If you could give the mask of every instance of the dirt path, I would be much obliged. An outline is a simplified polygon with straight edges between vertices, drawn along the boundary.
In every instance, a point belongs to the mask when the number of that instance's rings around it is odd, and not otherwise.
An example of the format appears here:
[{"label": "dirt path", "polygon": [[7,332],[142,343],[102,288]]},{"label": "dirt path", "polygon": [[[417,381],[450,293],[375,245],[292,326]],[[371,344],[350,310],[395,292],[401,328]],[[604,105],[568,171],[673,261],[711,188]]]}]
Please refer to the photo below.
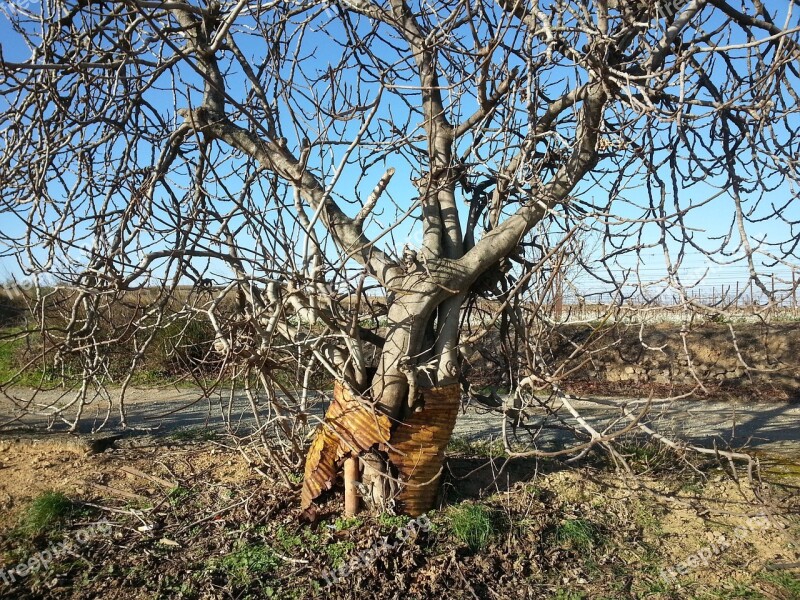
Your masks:
[{"label": "dirt path", "polygon": [[[800,455],[800,404],[720,402],[694,399],[669,402],[654,401],[646,422],[664,435],[677,435],[685,439],[708,446],[716,442],[718,447],[740,447],[745,445],[761,450],[793,456]],[[137,388],[129,391],[126,401],[129,429],[156,428],[160,433],[189,428],[224,428],[223,414],[229,414],[232,425],[240,430],[247,430],[254,424],[249,403],[243,394],[205,398],[196,389],[178,388]],[[65,402],[58,391],[35,393],[29,390],[16,390],[12,395],[15,401],[0,396],[0,429],[41,428],[51,425],[54,430],[65,431],[69,428],[65,422],[55,419],[51,405]],[[458,419],[455,436],[469,440],[496,438],[502,435],[502,419],[498,413],[470,407]],[[604,398],[613,405],[603,406],[580,400],[572,402],[592,426],[601,431],[620,415],[614,405],[620,403],[620,399]],[[107,418],[109,402],[98,398],[84,410],[81,426],[81,432],[90,432]],[[559,447],[566,434],[557,430],[547,430],[537,437],[537,444],[542,448]],[[119,429],[119,416],[114,398],[106,428],[111,432]],[[74,419],[75,409],[67,409],[64,415]],[[530,417],[534,421],[542,416],[533,410]],[[312,413],[321,414],[322,403]],[[275,417],[265,409],[264,416]]]}]

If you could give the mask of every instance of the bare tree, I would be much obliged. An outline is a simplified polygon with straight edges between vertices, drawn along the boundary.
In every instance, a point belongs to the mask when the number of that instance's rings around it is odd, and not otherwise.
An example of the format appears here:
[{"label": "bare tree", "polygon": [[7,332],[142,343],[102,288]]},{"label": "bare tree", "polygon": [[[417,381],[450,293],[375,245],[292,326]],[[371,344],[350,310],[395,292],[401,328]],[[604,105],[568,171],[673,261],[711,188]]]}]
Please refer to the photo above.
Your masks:
[{"label": "bare tree", "polygon": [[[314,371],[321,368],[340,383],[337,412],[321,427],[306,464],[306,504],[330,484],[342,460],[358,455],[364,468],[362,494],[381,503],[397,493],[405,511],[420,512],[432,501],[440,464],[455,419],[464,372],[463,347],[496,330],[508,384],[555,384],[565,372],[541,367],[545,357],[535,343],[554,322],[544,311],[563,266],[580,269],[604,287],[618,310],[646,252],[659,251],[663,265],[661,285],[645,305],[670,289],[680,305],[715,312],[687,295],[682,265],[690,253],[701,253],[711,266],[740,260],[771,306],[797,284],[773,286],[763,278],[769,267],[797,265],[798,97],[798,19],[796,2],[665,1],[659,4],[602,0],[447,0],[436,2],[350,0],[339,2],[132,0],[98,2],[45,0],[39,7],[7,12],[15,42],[3,56],[2,193],[5,249],[30,273],[54,274],[68,285],[39,289],[36,299],[52,360],[79,364],[71,401],[81,405],[98,393],[114,404],[107,384],[115,382],[104,347],[124,333],[135,351],[115,396],[123,423],[125,391],[158,332],[172,322],[203,319],[212,325],[216,342],[205,357],[250,393],[255,407],[265,395],[276,411],[304,410]],[[146,296],[125,319],[108,316],[135,293]],[[47,298],[62,311],[66,326],[48,327]],[[298,386],[281,384],[280,370],[294,372]],[[590,444],[607,442],[605,435],[592,434]]]}]

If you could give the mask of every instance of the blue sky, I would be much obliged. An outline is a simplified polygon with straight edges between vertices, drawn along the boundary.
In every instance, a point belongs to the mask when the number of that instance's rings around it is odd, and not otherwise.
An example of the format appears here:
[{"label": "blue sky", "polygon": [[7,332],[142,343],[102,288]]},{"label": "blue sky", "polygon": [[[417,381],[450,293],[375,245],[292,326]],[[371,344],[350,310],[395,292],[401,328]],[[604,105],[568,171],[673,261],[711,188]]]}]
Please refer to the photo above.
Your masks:
[{"label": "blue sky", "polygon": [[[383,207],[384,212],[369,226],[368,235],[378,236],[383,228],[390,225],[398,210],[405,208],[418,193],[410,183],[412,170],[408,162],[390,156],[389,160],[373,165],[364,172],[346,169],[335,190],[352,199],[357,194],[365,199],[388,165],[397,170],[385,197],[394,199],[399,208],[387,203]],[[724,195],[706,206],[693,210],[691,222],[692,234],[706,245],[710,244],[710,239],[725,234],[730,223],[731,201]],[[747,279],[741,263],[723,267],[711,264],[705,257],[693,250],[686,257],[683,268],[688,277],[709,270],[705,281],[714,286]],[[646,249],[639,255],[629,254],[621,257],[616,268],[623,269],[638,266],[642,274],[657,279],[664,274],[663,252],[658,249]],[[8,62],[23,61],[28,58],[27,51],[4,17],[0,17],[0,37],[4,59]],[[396,228],[382,245],[399,250],[405,242],[419,243],[419,221],[410,220]],[[774,219],[756,225],[749,233],[754,238],[763,237],[768,240],[785,239],[792,234],[789,227]],[[575,195],[580,199],[603,203],[608,193],[586,181]],[[24,233],[21,223],[8,213],[2,215],[2,226],[4,234],[21,239]],[[407,114],[400,102],[383,105],[378,118],[404,120]],[[317,166],[330,176],[333,167],[342,156],[344,148],[334,146],[326,158],[318,161]],[[640,202],[643,191],[643,179],[630,181],[630,189],[623,194],[633,202]],[[20,275],[19,268],[11,258],[0,258],[0,278],[5,274]],[[321,73],[325,68],[327,51],[334,51],[334,46],[326,48],[324,41],[318,48],[314,59]],[[715,181],[694,185],[691,193],[701,197],[715,193]],[[776,204],[797,193],[785,185],[772,192]],[[624,216],[636,214],[637,210],[620,202],[617,214]],[[763,268],[764,273],[776,272],[779,278],[789,277],[787,268]],[[157,108],[168,117],[174,109],[169,98]],[[592,287],[591,273],[582,274],[581,285],[586,288]],[[800,219],[800,204],[790,205],[791,218]],[[356,121],[345,125],[346,136],[351,135],[360,123]],[[644,235],[643,242],[651,243],[657,231]],[[245,43],[243,47],[244,52],[256,51],[255,47]],[[199,100],[199,93],[188,92],[194,103]],[[592,258],[600,259],[601,249],[596,247]],[[224,271],[222,266],[213,264],[211,271]],[[462,221],[466,219],[466,205],[462,204]],[[235,77],[230,80],[232,89],[238,85]],[[184,75],[186,83],[192,85],[192,77]],[[349,207],[348,212],[352,215],[358,207]],[[672,241],[668,246],[674,250],[676,246]],[[609,182],[612,176],[607,176],[602,181]],[[465,111],[472,110],[466,101]],[[81,255],[76,251],[75,259]],[[294,134],[289,130],[287,137]]]}]

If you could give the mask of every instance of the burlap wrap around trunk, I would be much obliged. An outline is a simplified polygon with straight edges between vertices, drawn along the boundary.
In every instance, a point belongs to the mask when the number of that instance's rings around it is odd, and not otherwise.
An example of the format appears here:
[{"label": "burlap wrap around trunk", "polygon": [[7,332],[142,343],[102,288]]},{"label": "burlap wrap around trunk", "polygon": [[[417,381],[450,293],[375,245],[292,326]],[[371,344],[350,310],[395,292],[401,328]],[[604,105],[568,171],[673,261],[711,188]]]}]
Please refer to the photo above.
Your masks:
[{"label": "burlap wrap around trunk", "polygon": [[362,453],[377,444],[379,449],[387,452],[390,462],[397,470],[402,485],[396,499],[399,510],[412,516],[418,516],[433,506],[438,492],[445,449],[453,430],[460,405],[460,389],[458,384],[443,387],[418,389],[423,399],[422,408],[412,413],[390,433],[390,422],[386,416],[375,412],[337,382],[334,388],[334,399],[325,416],[325,423],[319,426],[307,457],[302,495],[302,509],[307,508],[323,491],[333,487],[338,470],[345,458]]},{"label": "burlap wrap around trunk", "polygon": [[390,461],[397,468],[400,480],[404,482],[397,498],[399,510],[411,516],[418,516],[433,507],[437,497],[445,449],[451,437],[460,405],[460,389],[457,384],[452,386],[420,389],[424,402],[424,409],[411,413],[403,423],[398,424],[390,439],[390,445],[387,449]]},{"label": "burlap wrap around trunk", "polygon": [[390,440],[390,422],[387,416],[379,414],[368,405],[362,403],[358,397],[352,395],[344,385],[337,381],[334,386],[333,400],[325,415],[324,422],[318,426],[314,440],[307,454],[301,498],[301,508],[306,509],[322,492],[331,488],[336,480],[337,473],[345,458],[352,455],[356,456],[374,445]]}]

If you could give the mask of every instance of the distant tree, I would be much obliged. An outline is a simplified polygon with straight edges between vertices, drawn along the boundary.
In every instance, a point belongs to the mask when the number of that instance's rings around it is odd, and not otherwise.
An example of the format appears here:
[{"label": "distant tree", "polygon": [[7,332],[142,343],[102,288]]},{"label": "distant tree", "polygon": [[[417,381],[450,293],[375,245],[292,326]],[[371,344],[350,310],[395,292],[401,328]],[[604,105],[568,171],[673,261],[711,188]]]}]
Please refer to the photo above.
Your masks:
[{"label": "distant tree", "polygon": [[[525,344],[543,332],[535,327],[559,264],[581,265],[619,303],[654,248],[663,258],[663,289],[677,290],[679,304],[695,306],[681,279],[687,255],[701,252],[711,267],[741,259],[757,289],[774,304],[787,289],[764,280],[765,265],[797,266],[800,215],[796,201],[800,147],[797,2],[551,0],[331,1],[45,1],[15,11],[7,4],[3,63],[0,169],[5,250],[31,272],[52,273],[71,284],[64,326],[49,333],[57,357],[78,356],[81,366],[75,402],[110,383],[104,348],[109,336],[102,317],[133,291],[151,287],[149,303],[111,331],[136,330],[119,402],[158,331],[176,317],[209,319],[225,368],[280,406],[304,407],[313,371],[320,367],[379,412],[373,432],[358,414],[345,424],[328,424],[339,434],[354,426],[339,448],[321,433],[311,453],[337,467],[349,452],[366,464],[362,494],[383,503],[391,492],[384,475],[402,487],[414,476],[412,447],[436,456],[449,435],[464,365],[460,347],[498,326],[510,386],[533,375],[548,386],[558,379]],[[200,294],[181,293],[188,273],[210,273],[218,284]],[[330,478],[307,466],[307,501],[330,484]],[[300,387],[282,386],[291,400],[277,400],[280,369],[294,370]],[[593,253],[580,250],[586,236],[594,236]],[[236,311],[225,307],[227,295],[239,295]],[[428,495],[409,509],[412,513],[423,509]]]}]

